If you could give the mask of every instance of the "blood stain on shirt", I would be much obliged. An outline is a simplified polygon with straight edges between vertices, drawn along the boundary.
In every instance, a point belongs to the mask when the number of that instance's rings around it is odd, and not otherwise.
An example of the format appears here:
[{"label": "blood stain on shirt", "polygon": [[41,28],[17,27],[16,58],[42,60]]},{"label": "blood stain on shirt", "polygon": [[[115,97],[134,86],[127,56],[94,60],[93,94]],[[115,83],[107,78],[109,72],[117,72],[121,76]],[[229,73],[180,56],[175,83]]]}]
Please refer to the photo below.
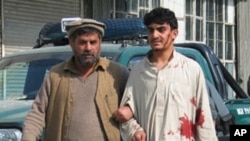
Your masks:
[{"label": "blood stain on shirt", "polygon": [[201,126],[202,127],[205,120],[205,118],[202,110],[201,109],[200,107],[199,110],[198,108],[196,112],[197,118],[196,122],[197,120],[196,124],[197,122],[197,126]]},{"label": "blood stain on shirt", "polygon": [[192,105],[197,106],[197,102],[195,97],[194,97],[190,99],[191,104],[194,104]]},{"label": "blood stain on shirt", "polygon": [[192,120],[191,122],[186,114],[185,115],[185,116],[179,118],[180,121],[182,121],[180,129],[181,135],[184,136],[189,139],[193,139],[194,135],[194,129],[193,131],[194,125],[192,124]]}]

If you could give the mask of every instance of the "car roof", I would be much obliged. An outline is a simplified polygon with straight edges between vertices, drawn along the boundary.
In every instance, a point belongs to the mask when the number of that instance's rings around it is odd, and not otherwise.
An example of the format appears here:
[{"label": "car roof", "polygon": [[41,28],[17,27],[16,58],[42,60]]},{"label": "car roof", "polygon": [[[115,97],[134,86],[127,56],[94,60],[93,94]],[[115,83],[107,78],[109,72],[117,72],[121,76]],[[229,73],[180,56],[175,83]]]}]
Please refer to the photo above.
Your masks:
[{"label": "car roof", "polygon": [[[70,46],[68,45],[64,45],[66,46],[47,46],[39,48],[32,49],[19,51],[20,52],[15,52],[15,53],[4,56],[3,58],[13,57],[14,56],[20,56],[24,55],[35,54],[48,53],[48,52],[52,53],[55,52],[53,53],[63,52],[61,53],[66,52],[70,52],[72,51]],[[107,52],[111,52],[120,53],[123,49],[120,44],[113,44],[111,43],[109,44],[106,43],[101,45],[101,50]]]},{"label": "car roof", "polygon": [[[145,56],[145,55],[150,49],[151,48],[147,45],[139,46],[133,45],[129,45],[129,44],[125,47],[122,46],[122,44],[107,43],[103,43],[101,46],[101,51],[107,53],[111,53],[116,54],[121,56],[118,57],[113,59],[111,59],[116,61],[125,66],[127,66],[130,58],[131,58],[136,55],[140,55]],[[64,45],[66,46],[58,46],[44,47],[33,49],[22,51],[3,57],[1,62],[2,62],[10,57],[17,57],[17,56],[25,58],[26,56],[31,60],[32,60],[34,56],[35,58],[39,58],[39,54],[46,54],[50,53],[49,54],[53,55],[53,53],[72,53],[71,47],[68,45]],[[191,58],[196,60],[200,65],[202,67],[203,71],[208,71],[203,73],[208,76],[205,77],[212,81],[212,77],[209,71],[209,68],[207,68],[206,60],[203,58],[201,53],[195,49],[189,48],[190,47],[175,46],[175,49],[179,52]],[[41,56],[42,59],[42,55]]]}]

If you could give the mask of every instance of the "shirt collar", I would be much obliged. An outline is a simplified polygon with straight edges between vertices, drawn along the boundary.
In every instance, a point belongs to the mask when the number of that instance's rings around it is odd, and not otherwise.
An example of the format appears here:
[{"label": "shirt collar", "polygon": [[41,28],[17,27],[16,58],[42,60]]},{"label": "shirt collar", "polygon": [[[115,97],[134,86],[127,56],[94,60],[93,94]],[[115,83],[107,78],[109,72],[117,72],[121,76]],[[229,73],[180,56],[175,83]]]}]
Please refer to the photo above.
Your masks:
[{"label": "shirt collar", "polygon": [[[177,53],[175,49],[173,51],[173,58],[169,61],[167,66],[172,65],[176,63],[177,63],[176,58],[176,54],[177,56],[176,52]],[[146,60],[148,64],[153,65],[152,61],[151,63],[150,60],[149,58],[151,58],[153,54],[153,52],[151,49],[146,55]]]}]

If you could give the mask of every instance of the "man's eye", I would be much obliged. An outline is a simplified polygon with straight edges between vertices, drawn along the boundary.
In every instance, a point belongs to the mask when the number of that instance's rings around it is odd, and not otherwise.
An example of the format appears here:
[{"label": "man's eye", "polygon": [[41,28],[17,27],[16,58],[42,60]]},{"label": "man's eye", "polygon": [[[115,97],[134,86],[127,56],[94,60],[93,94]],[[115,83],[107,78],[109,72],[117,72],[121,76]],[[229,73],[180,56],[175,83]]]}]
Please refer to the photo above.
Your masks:
[{"label": "man's eye", "polygon": [[86,44],[86,42],[85,41],[81,41],[81,42],[78,43],[82,45]]},{"label": "man's eye", "polygon": [[97,41],[91,41],[90,44],[92,44],[92,45],[97,43]]},{"label": "man's eye", "polygon": [[163,27],[159,28],[158,29],[159,32],[164,32],[165,30],[165,28]]}]

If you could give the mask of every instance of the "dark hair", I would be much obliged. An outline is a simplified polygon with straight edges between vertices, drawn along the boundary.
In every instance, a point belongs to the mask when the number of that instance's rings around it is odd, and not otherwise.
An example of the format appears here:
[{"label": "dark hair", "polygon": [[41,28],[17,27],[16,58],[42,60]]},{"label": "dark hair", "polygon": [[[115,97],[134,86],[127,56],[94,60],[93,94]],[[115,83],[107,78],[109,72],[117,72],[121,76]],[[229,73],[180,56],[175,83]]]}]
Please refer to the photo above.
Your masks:
[{"label": "dark hair", "polygon": [[95,28],[89,27],[83,27],[85,28],[80,28],[78,29],[74,32],[72,34],[69,38],[73,40],[75,40],[77,36],[79,36],[85,34],[94,33],[98,33],[98,36],[101,40],[102,36],[101,33],[97,30]]},{"label": "dark hair", "polygon": [[152,10],[148,13],[145,14],[144,19],[144,24],[147,26],[151,24],[152,23],[162,24],[167,23],[169,24],[172,30],[174,29],[178,29],[178,24],[177,19],[174,12],[169,9],[160,7],[159,7],[157,8],[156,8]]}]

